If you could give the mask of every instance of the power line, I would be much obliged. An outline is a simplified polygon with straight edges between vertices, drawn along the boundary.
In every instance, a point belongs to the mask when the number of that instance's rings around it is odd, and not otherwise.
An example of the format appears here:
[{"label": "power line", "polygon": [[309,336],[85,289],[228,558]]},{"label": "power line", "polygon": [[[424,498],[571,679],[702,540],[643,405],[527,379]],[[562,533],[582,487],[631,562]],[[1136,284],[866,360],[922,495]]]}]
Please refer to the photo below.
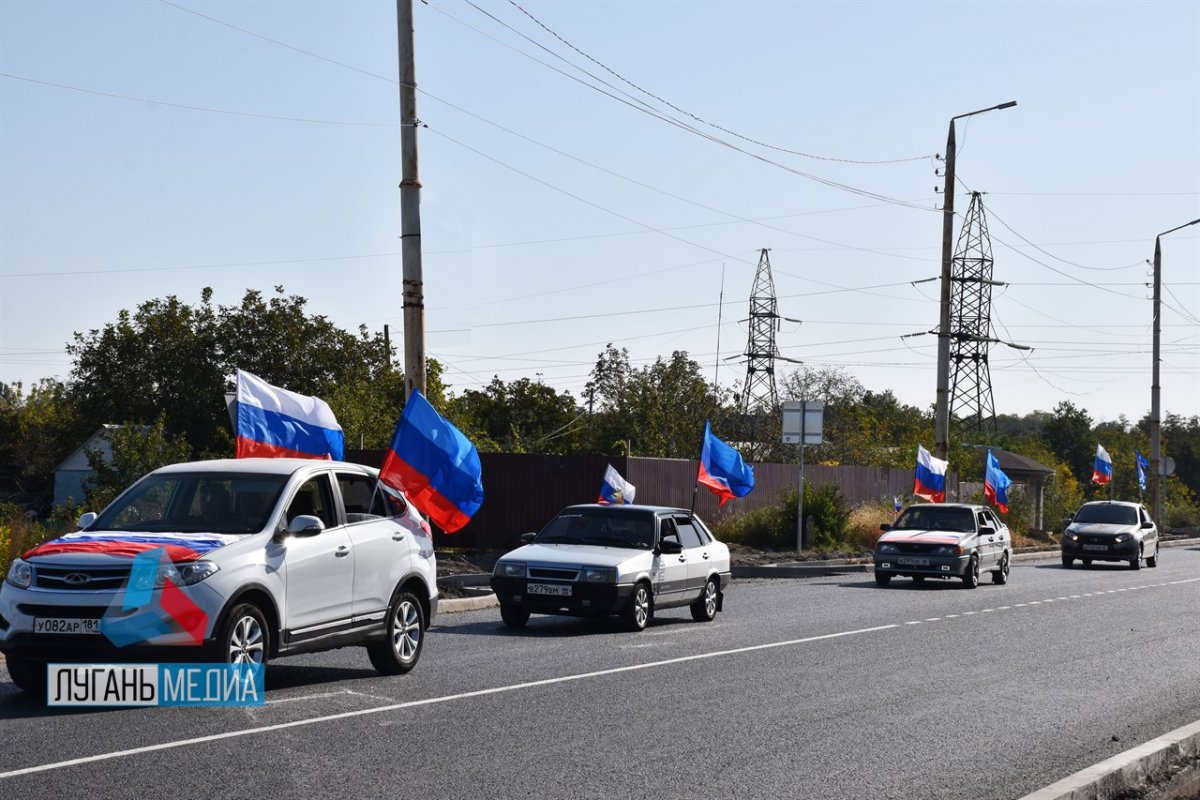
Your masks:
[{"label": "power line", "polygon": [[704,119],[691,112],[686,110],[633,82],[582,50],[559,34],[513,0],[508,2],[549,34],[578,54],[636,90],[682,114],[698,122],[751,143],[768,149],[817,160],[845,163],[871,165],[891,164],[926,160],[930,158],[929,154],[903,158],[883,160],[860,160],[816,155],[773,145],[741,134]]}]

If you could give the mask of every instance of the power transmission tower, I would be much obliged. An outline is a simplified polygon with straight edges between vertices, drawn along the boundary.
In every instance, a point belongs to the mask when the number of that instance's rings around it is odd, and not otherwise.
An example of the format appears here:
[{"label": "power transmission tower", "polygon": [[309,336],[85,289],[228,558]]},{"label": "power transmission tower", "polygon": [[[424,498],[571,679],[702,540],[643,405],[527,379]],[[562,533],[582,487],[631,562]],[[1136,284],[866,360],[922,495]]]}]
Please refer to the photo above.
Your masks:
[{"label": "power transmission tower", "polygon": [[962,423],[964,430],[978,432],[995,431],[995,415],[988,357],[989,346],[997,341],[992,335],[990,315],[992,287],[1002,283],[992,280],[993,264],[992,251],[980,192],[973,192],[966,220],[960,232],[952,265],[951,330],[950,334],[952,371],[950,415]]},{"label": "power transmission tower", "polygon": [[750,299],[749,332],[745,354],[747,372],[738,410],[745,416],[767,415],[777,407],[778,400],[775,376],[775,361],[800,362],[779,355],[776,343],[776,334],[779,329],[781,317],[778,312],[776,296],[767,247],[760,250],[760,257]]}]

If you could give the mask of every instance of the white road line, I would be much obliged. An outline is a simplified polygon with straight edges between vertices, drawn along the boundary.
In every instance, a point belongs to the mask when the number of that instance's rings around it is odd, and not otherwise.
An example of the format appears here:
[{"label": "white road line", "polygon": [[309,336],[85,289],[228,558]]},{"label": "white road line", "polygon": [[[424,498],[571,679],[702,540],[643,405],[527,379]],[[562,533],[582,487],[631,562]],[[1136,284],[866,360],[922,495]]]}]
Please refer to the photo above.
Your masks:
[{"label": "white road line", "polygon": [[411,701],[264,726],[249,728],[127,749],[7,771],[0,773],[0,779],[5,779],[131,756],[299,727],[386,712],[419,707],[534,688],[715,658],[853,636],[898,628],[897,623],[879,626],[681,657],[516,684],[420,700]]},{"label": "white road line", "polygon": [[959,615],[957,614],[949,614],[944,616],[945,619],[951,619],[959,617]]},{"label": "white road line", "polygon": [[910,621],[903,624],[907,625],[917,625],[922,624],[921,621]]}]

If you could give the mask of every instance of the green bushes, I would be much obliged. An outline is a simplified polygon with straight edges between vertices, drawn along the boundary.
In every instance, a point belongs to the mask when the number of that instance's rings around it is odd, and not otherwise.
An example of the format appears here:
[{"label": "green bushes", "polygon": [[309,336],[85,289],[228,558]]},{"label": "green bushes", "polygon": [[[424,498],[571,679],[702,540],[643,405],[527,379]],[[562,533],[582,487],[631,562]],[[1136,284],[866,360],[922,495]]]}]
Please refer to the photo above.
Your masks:
[{"label": "green bushes", "polygon": [[[714,531],[719,539],[726,542],[767,549],[794,550],[796,546],[797,531],[798,491],[794,489],[782,494],[777,504],[756,509],[717,525]],[[818,550],[836,550],[854,546],[847,540],[847,529],[851,514],[835,483],[815,487],[809,483],[804,484],[804,514],[807,519],[805,549]]]},{"label": "green bushes", "polygon": [[0,581],[7,572],[12,561],[28,550],[58,535],[56,526],[52,524],[48,525],[30,518],[21,506],[10,503],[0,503]]}]

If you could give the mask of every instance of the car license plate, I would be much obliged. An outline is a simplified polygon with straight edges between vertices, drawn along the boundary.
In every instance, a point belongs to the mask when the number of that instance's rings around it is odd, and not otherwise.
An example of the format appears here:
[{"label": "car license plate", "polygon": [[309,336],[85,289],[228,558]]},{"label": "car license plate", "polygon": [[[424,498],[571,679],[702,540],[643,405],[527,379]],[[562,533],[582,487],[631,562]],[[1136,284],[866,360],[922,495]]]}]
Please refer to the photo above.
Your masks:
[{"label": "car license plate", "polygon": [[1106,545],[1084,544],[1086,545],[1082,545],[1082,549],[1088,551],[1104,551],[1108,550],[1108,546]]},{"label": "car license plate", "polygon": [[896,559],[900,565],[917,566],[928,566],[930,562],[928,558],[904,557],[900,557]]},{"label": "car license plate", "polygon": [[566,585],[529,583],[526,588],[528,594],[548,595],[557,596],[572,596],[571,587]]},{"label": "car license plate", "polygon": [[100,619],[61,618],[34,618],[34,633],[43,634],[100,634]]}]

